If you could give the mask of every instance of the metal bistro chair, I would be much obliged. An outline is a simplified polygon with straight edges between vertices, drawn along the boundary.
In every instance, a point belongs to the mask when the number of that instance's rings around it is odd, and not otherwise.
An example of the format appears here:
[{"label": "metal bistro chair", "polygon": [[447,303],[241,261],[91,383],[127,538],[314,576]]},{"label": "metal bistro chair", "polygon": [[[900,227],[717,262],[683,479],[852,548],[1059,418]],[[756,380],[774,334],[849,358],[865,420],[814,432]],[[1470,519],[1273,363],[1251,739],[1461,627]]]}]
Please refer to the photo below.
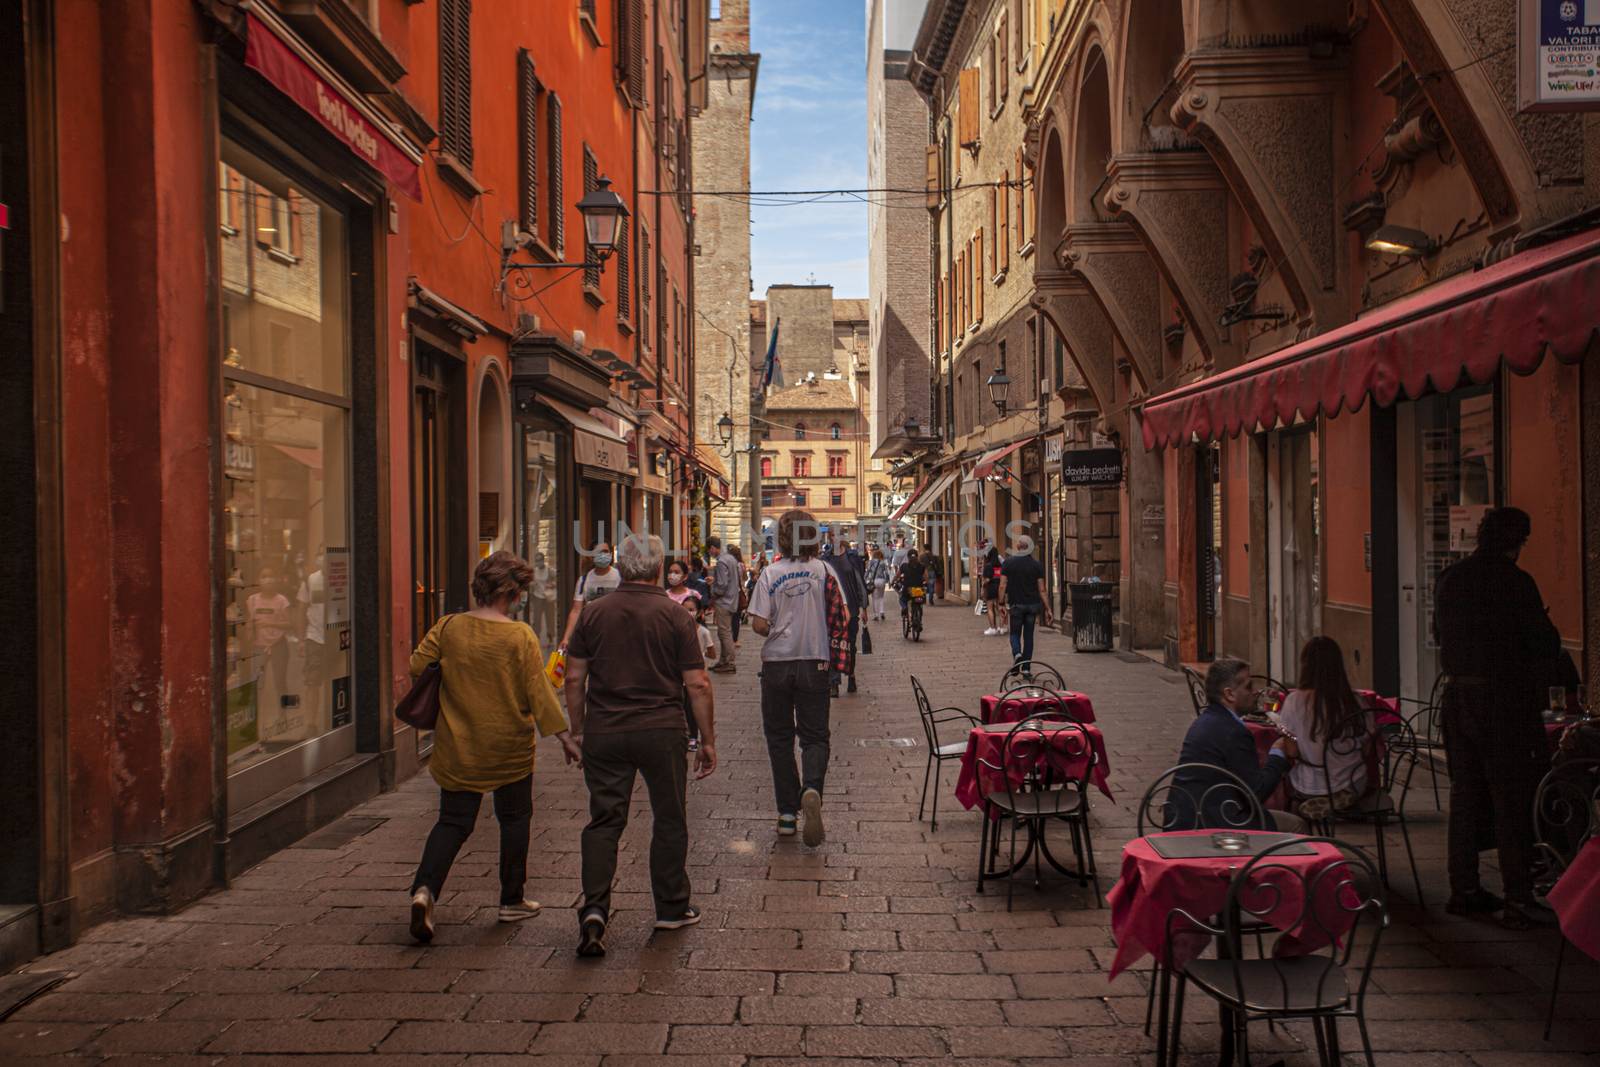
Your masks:
[{"label": "metal bistro chair", "polygon": [[[1600,833],[1600,760],[1574,760],[1555,767],[1544,776],[1537,789],[1534,810],[1535,846],[1549,863],[1551,883],[1566,870],[1586,842]],[[1560,977],[1567,945],[1566,936],[1560,936],[1559,945],[1544,1033],[1545,1041],[1550,1037],[1558,995]]]},{"label": "metal bistro chair", "polygon": [[[1418,757],[1409,725],[1401,723],[1379,728],[1371,711],[1364,709],[1341,719],[1334,727],[1333,738],[1323,742],[1324,758],[1321,764],[1308,760],[1302,751],[1300,764],[1320,770],[1325,789],[1323,796],[1299,799],[1299,811],[1316,833],[1331,836],[1340,822],[1372,825],[1374,831],[1377,863],[1385,888],[1389,887],[1386,849],[1385,828],[1392,823],[1400,826],[1412,872],[1419,908],[1426,905],[1410,839],[1404,806]],[[1367,767],[1369,751],[1380,745],[1382,751],[1375,754],[1380,780],[1366,783],[1365,789],[1356,789],[1355,767]],[[1351,770],[1335,773],[1329,769],[1334,762],[1351,763]],[[1335,803],[1342,795],[1350,801],[1342,808]]]},{"label": "metal bistro chair", "polygon": [[[1248,1025],[1251,1020],[1312,1019],[1320,1064],[1337,1067],[1341,1062],[1337,1023],[1340,1018],[1355,1018],[1369,1067],[1374,1061],[1364,1014],[1364,1002],[1382,933],[1388,923],[1387,905],[1380,895],[1365,896],[1359,886],[1378,885],[1372,863],[1361,850],[1332,838],[1304,837],[1282,842],[1252,857],[1232,879],[1220,926],[1176,908],[1167,919],[1166,952],[1171,959],[1175,936],[1207,935],[1219,939],[1217,959],[1193,959],[1174,971],[1177,978],[1167,1056],[1176,1064],[1181,1037],[1184,993],[1190,983],[1232,1015],[1237,1061],[1248,1065]],[[1293,935],[1308,952],[1301,955],[1243,959],[1242,938],[1261,923]],[[1340,849],[1341,857],[1313,870],[1287,863],[1278,854],[1305,844],[1327,844]]]},{"label": "metal bistro chair", "polygon": [[994,723],[1016,722],[1024,718],[1059,718],[1074,721],[1081,721],[1071,710],[1070,703],[1062,693],[1047,686],[1022,684],[1002,693],[997,701],[990,721]]},{"label": "metal bistro chair", "polygon": [[[1036,715],[1015,724],[1003,740],[999,765],[978,758],[980,776],[984,769],[1001,774],[1005,788],[983,794],[978,893],[982,893],[985,879],[996,877],[992,864],[997,853],[1000,831],[990,816],[995,810],[1008,817],[1011,825],[1007,881],[1007,910],[1012,908],[1015,880],[1011,876],[1033,857],[1035,890],[1041,887],[1040,858],[1086,887],[1092,882],[1098,903],[1100,892],[1088,821],[1090,777],[1097,758],[1085,727],[1066,718],[1052,719]],[[1049,851],[1045,839],[1046,824],[1054,818],[1069,823],[1078,870],[1071,871],[1061,865]],[[1076,777],[1063,777],[1050,766],[1057,759],[1082,761],[1083,772]],[[1019,824],[1027,828],[1028,842],[1021,860],[1017,860],[1016,841]]]},{"label": "metal bistro chair", "polygon": [[1039,660],[1023,660],[1015,662],[1004,674],[1000,683],[999,692],[1003,693],[1018,687],[1028,685],[1040,685],[1056,690],[1066,690],[1064,675],[1056,668]]},{"label": "metal bistro chair", "polygon": [[[1441,719],[1444,676],[1440,675],[1436,680],[1426,701],[1400,696],[1398,701],[1404,719],[1411,732],[1411,742],[1420,761],[1425,758],[1429,769],[1436,810],[1442,812],[1442,801],[1439,785],[1439,767],[1440,758],[1445,749]],[[1404,710],[1409,706],[1415,708],[1408,713]]]},{"label": "metal bistro chair", "polygon": [[934,709],[923,687],[915,676],[910,676],[928,748],[928,755],[918,817],[920,823],[927,798],[930,779],[934,786],[931,829],[937,831],[937,810],[939,790],[939,776],[935,768],[942,768],[943,762],[961,759],[967,744],[965,736],[958,742],[940,742],[939,727],[944,724],[963,720],[969,729],[980,724],[976,718],[963,710],[953,707]]},{"label": "metal bistro chair", "polygon": [[1262,713],[1280,708],[1291,687],[1266,675],[1253,675],[1249,676],[1257,685],[1256,711]]},{"label": "metal bistro chair", "polygon": [[[1213,829],[1266,829],[1270,826],[1263,804],[1244,781],[1223,768],[1203,763],[1187,763],[1170,768],[1155,779],[1147,789],[1137,809],[1137,836],[1142,837],[1149,833]],[[1162,969],[1159,959],[1154,964],[1147,996],[1147,1009],[1144,1032],[1149,1035],[1157,985]]]},{"label": "metal bistro chair", "polygon": [[1206,695],[1204,679],[1200,674],[1191,668],[1184,666],[1182,670],[1196,717],[1200,715],[1209,702]]}]

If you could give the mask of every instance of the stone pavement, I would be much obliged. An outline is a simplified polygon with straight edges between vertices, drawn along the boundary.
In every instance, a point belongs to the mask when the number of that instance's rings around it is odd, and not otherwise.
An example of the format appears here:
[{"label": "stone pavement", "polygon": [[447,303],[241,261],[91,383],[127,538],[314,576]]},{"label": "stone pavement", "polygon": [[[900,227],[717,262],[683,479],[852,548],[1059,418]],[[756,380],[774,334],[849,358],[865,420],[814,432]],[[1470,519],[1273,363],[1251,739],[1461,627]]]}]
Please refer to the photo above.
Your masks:
[{"label": "stone pavement", "polygon": [[[774,835],[770,775],[758,717],[758,639],[747,633],[737,676],[716,676],[720,771],[690,787],[693,882],[705,920],[699,927],[651,937],[646,858],[648,819],[641,789],[622,858],[608,958],[575,959],[578,844],[586,803],[578,773],[563,766],[557,745],[539,747],[530,894],[547,905],[537,920],[497,925],[496,832],[488,808],[443,892],[438,939],[426,949],[408,943],[405,893],[438,797],[426,775],[362,807],[176,916],[114,921],[30,969],[74,971],[77,976],[0,1023],[0,1064],[341,1062],[510,1064],[877,1065],[939,1061],[973,1064],[1151,1064],[1154,1044],[1142,1034],[1146,964],[1108,984],[1109,912],[1095,907],[1090,893],[1050,873],[1038,893],[1024,880],[1008,913],[1003,882],[975,893],[979,819],[953,802],[955,766],[945,767],[938,833],[915,818],[926,753],[907,678],[917,674],[937,703],[975,707],[1010,661],[1005,639],[985,637],[968,609],[931,608],[924,643],[909,646],[892,625],[875,626],[876,654],[861,658],[862,693],[835,702],[825,844],[816,851]],[[1600,1050],[1600,968],[1570,952],[1554,1040],[1539,1040],[1557,940],[1550,930],[1521,935],[1443,915],[1443,826],[1424,771],[1409,804],[1429,910],[1396,900],[1367,1008],[1380,1060],[1426,1066],[1594,1063]],[[1110,888],[1142,788],[1172,761],[1192,713],[1179,677],[1148,661],[1074,654],[1066,637],[1041,633],[1038,653],[1093,698],[1108,745],[1116,805],[1094,794],[1095,845],[1104,888]],[[1251,1038],[1259,1062],[1314,1063],[1306,1028],[1271,1034],[1257,1024]],[[1185,1059],[1212,1063],[1218,1039],[1215,1011],[1190,997]],[[1395,887],[1409,887],[1396,833]],[[1343,1047],[1359,1048],[1352,1026]]]}]

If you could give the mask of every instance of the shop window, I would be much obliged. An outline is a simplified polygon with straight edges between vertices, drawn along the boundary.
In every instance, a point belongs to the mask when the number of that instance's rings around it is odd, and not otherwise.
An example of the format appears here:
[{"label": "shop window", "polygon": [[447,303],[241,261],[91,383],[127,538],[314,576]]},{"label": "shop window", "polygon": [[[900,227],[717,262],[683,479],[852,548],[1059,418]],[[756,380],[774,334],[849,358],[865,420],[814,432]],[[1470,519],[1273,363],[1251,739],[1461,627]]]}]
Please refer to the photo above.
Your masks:
[{"label": "shop window", "polygon": [[471,0],[439,0],[439,58],[440,86],[439,91],[440,147],[464,167],[471,168],[473,160],[471,81]]},{"label": "shop window", "polygon": [[839,488],[829,489],[829,503],[831,508],[839,508],[844,506],[844,490]]},{"label": "shop window", "polygon": [[558,568],[563,556],[559,539],[560,531],[557,435],[554,431],[528,426],[522,431],[522,531],[524,540],[519,552],[534,566],[533,582],[529,591],[528,622],[538,635],[542,648],[551,649],[559,642],[562,590],[566,587]]},{"label": "shop window", "polygon": [[843,455],[828,455],[828,473],[830,477],[842,477],[846,476],[846,457]]},{"label": "shop window", "polygon": [[792,472],[792,476],[797,478],[810,476],[809,462],[810,457],[806,455],[795,455],[791,457]]}]

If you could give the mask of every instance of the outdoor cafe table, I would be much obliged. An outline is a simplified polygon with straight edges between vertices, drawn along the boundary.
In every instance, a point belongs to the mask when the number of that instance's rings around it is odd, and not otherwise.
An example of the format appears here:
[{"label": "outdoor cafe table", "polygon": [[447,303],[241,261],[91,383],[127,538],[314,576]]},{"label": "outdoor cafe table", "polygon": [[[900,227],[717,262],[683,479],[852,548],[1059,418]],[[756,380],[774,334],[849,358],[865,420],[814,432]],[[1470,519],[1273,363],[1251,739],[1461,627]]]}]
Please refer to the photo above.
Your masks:
[{"label": "outdoor cafe table", "polygon": [[[1065,715],[1081,723],[1095,723],[1095,715],[1092,703],[1086,694],[1072,691],[1049,691],[1024,687],[1009,694],[984,694],[980,699],[980,720],[985,723],[1012,723],[1020,721],[1037,712],[1041,706],[1059,700]],[[997,717],[996,713],[1002,708],[1003,701],[1004,715]]]},{"label": "outdoor cafe table", "polygon": [[[968,810],[978,805],[985,795],[1006,789],[1006,782],[995,770],[979,766],[980,760],[996,768],[1003,763],[1006,737],[1016,724],[999,723],[970,729],[966,750],[961,757],[961,768],[955,791],[956,799]],[[1105,796],[1113,798],[1108,783],[1109,766],[1102,733],[1093,724],[1078,724],[1087,736],[1095,759],[1090,778]],[[1058,746],[1052,746],[1051,769],[1071,778],[1082,778],[1087,753],[1066,759]],[[1072,725],[1044,719],[1039,725],[1046,733],[1055,732]],[[1069,734],[1062,734],[1063,744]]]},{"label": "outdoor cafe table", "polygon": [[1586,842],[1546,898],[1558,919],[1561,931],[1572,944],[1596,960],[1600,960],[1600,836]]},{"label": "outdoor cafe table", "polygon": [[[1174,959],[1166,958],[1168,916],[1178,907],[1204,922],[1211,922],[1226,910],[1231,879],[1250,859],[1249,853],[1217,857],[1169,858],[1161,855],[1150,842],[1150,837],[1207,836],[1217,831],[1211,829],[1154,835],[1134,839],[1124,846],[1120,876],[1107,898],[1111,908],[1111,928],[1117,948],[1107,979],[1111,980],[1149,954],[1170,970],[1181,968],[1203,951],[1209,939],[1203,935],[1174,939]],[[1317,938],[1306,923],[1301,888],[1323,868],[1342,859],[1342,854],[1331,845],[1313,844],[1313,855],[1277,855],[1272,862],[1292,869],[1296,877],[1277,883],[1284,891],[1276,897],[1278,905],[1264,914],[1251,914],[1251,920],[1264,922],[1284,932],[1274,951],[1279,956],[1302,954],[1325,946],[1327,935]],[[1353,921],[1353,915],[1340,908],[1319,908],[1317,915]],[[1232,1031],[1224,1027],[1224,1061],[1231,1059]],[[1165,1049],[1165,1025],[1158,1035],[1158,1047]],[[1168,1015],[1163,1000],[1162,1021]]]}]

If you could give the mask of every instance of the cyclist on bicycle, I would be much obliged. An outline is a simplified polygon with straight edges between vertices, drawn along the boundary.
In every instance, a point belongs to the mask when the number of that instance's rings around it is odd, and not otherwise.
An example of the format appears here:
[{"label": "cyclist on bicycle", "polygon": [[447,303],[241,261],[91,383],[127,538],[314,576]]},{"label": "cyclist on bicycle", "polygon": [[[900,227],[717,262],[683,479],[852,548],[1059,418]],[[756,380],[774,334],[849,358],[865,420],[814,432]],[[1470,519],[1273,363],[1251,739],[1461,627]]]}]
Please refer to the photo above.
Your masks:
[{"label": "cyclist on bicycle", "polygon": [[902,617],[907,614],[912,595],[911,591],[914,587],[925,588],[926,576],[926,564],[919,557],[915,548],[907,550],[907,558],[901,565],[896,576],[896,587],[899,591],[900,604]]}]

